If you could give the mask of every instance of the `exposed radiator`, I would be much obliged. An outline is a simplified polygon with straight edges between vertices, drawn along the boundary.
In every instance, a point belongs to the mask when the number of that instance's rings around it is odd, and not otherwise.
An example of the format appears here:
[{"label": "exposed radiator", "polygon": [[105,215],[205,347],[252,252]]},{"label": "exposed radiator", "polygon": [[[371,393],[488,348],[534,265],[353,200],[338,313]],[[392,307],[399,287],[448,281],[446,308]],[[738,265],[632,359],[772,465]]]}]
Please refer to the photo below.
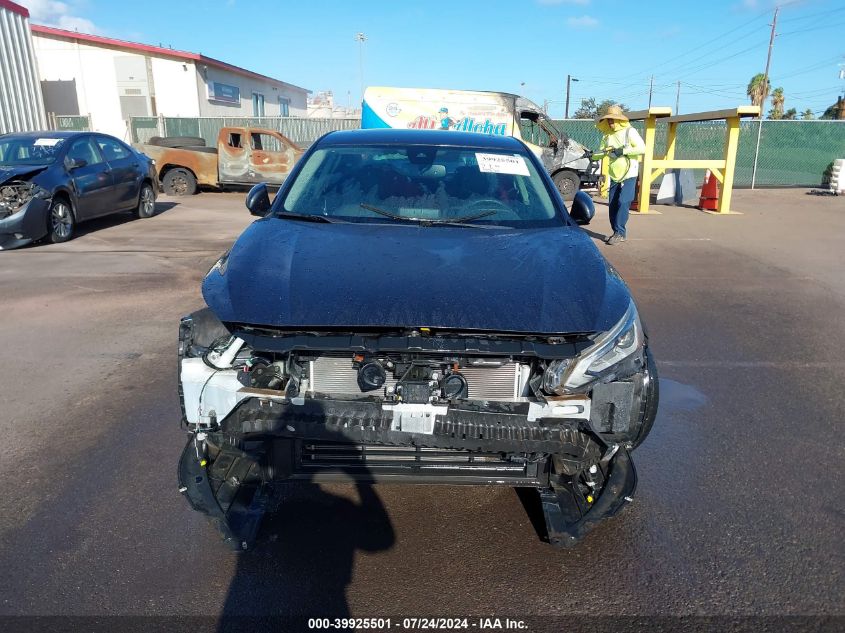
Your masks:
[{"label": "exposed radiator", "polygon": [[[521,384],[520,376],[522,364],[510,362],[498,367],[462,367],[461,372],[468,382],[468,395],[469,399],[502,401],[510,401],[518,397]],[[309,391],[332,394],[361,394],[357,381],[357,371],[353,366],[349,355],[339,356],[322,356],[311,362],[310,367],[311,377]],[[397,380],[388,371],[386,386],[395,386]]]}]

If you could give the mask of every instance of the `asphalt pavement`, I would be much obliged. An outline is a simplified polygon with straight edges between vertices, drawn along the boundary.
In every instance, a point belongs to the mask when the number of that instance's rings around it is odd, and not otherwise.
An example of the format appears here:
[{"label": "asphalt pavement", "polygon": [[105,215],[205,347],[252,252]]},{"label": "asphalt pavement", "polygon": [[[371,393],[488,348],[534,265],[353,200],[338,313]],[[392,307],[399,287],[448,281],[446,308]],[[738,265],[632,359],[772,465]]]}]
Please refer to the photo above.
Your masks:
[{"label": "asphalt pavement", "polygon": [[[304,486],[265,522],[257,550],[239,555],[226,550],[214,529],[177,492],[176,465],[184,444],[176,387],[176,341],[179,316],[201,307],[200,282],[207,269],[251,220],[241,193],[205,193],[189,198],[160,198],[155,218],[114,217],[92,222],[72,242],[0,252],[0,478],[0,615],[148,616],[299,615],[326,617],[649,615],[845,615],[844,494],[842,422],[845,418],[845,198],[810,195],[806,190],[735,191],[733,206],[744,214],[717,218],[686,207],[657,207],[661,214],[631,217],[628,243],[600,249],[620,271],[637,298],[661,373],[661,405],[652,434],[634,454],[640,481],[635,501],[623,514],[599,526],[574,550],[554,550],[540,539],[542,518],[534,498],[509,489],[378,485],[362,496],[352,485]],[[609,231],[604,205],[589,230],[597,239]]]}]

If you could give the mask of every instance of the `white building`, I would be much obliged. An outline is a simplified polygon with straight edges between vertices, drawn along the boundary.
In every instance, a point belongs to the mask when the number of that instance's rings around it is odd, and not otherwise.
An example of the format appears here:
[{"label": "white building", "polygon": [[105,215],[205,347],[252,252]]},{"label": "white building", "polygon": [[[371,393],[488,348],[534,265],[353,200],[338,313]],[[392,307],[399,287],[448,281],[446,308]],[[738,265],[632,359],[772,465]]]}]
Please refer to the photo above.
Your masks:
[{"label": "white building", "polygon": [[127,120],[132,116],[204,117],[209,116],[306,116],[309,90],[196,53],[129,42],[32,24],[32,36],[46,112],[58,115],[90,114],[94,130],[128,139]]},{"label": "white building", "polygon": [[354,118],[360,119],[361,115],[361,109],[351,107],[351,96],[349,104],[345,107],[335,102],[335,99],[332,91],[320,91],[308,98],[307,103],[307,118],[331,119]]},{"label": "white building", "polygon": [[8,0],[0,0],[0,134],[17,131],[37,130],[47,127],[33,51],[33,45],[30,33],[29,14],[27,9]]}]

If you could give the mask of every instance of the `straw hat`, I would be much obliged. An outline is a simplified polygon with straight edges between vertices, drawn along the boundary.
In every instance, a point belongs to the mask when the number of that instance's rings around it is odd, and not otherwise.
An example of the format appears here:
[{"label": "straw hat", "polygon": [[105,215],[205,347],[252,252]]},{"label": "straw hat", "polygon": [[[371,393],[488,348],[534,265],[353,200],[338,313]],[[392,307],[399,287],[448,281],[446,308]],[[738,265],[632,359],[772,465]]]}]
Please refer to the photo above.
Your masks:
[{"label": "straw hat", "polygon": [[611,105],[605,114],[597,119],[596,124],[605,120],[612,119],[621,121],[628,122],[629,120],[619,105]]}]

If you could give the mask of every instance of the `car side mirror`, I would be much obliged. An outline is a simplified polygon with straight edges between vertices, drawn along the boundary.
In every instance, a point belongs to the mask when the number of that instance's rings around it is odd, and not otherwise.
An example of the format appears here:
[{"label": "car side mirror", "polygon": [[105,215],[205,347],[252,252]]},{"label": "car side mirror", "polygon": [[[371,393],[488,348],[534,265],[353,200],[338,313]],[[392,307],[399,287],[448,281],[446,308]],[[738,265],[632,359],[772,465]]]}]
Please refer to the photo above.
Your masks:
[{"label": "car side mirror", "polygon": [[69,158],[67,165],[68,170],[70,171],[84,167],[88,164],[86,160],[77,158],[73,159]]},{"label": "car side mirror", "polygon": [[585,225],[589,224],[595,214],[595,207],[592,199],[585,191],[577,191],[569,209],[570,217],[579,225]]},{"label": "car side mirror", "polygon": [[251,214],[260,217],[266,216],[271,207],[271,203],[266,183],[259,183],[251,188],[246,197],[246,206],[249,210]]}]

